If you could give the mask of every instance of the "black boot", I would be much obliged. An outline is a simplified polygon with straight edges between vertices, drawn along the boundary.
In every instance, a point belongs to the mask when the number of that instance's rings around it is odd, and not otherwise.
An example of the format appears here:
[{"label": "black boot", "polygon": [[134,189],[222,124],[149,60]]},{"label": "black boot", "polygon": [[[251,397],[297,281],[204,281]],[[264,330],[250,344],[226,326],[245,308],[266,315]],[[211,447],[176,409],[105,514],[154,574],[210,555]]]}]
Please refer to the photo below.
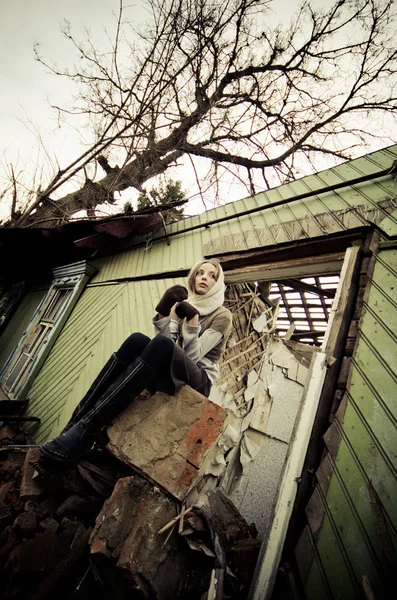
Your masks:
[{"label": "black boot", "polygon": [[107,426],[125,409],[129,402],[141,393],[153,380],[157,379],[158,374],[139,357],[133,363],[127,366],[123,372],[106,391],[91,410],[77,423],[51,441],[46,443],[41,447],[40,452],[43,458],[65,463],[77,460],[89,452],[93,445],[96,436],[103,428]]},{"label": "black boot", "polygon": [[110,386],[121,374],[126,369],[127,364],[123,362],[117,357],[116,353],[113,353],[99,373],[81,401],[80,402],[75,409],[70,419],[59,435],[66,432],[74,425],[79,422],[81,418],[91,410],[97,401]]}]

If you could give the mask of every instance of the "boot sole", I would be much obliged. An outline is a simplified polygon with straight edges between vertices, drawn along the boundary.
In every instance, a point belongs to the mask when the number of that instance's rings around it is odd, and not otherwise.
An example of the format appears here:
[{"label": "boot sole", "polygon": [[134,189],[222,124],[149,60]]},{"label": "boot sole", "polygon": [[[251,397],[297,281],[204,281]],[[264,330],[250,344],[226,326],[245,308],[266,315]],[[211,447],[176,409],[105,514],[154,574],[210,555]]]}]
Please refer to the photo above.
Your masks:
[{"label": "boot sole", "polygon": [[91,451],[91,448],[83,453],[76,457],[70,458],[65,457],[60,454],[47,451],[44,447],[40,447],[40,455],[46,460],[48,460],[62,464],[68,464],[72,463],[77,462]]}]

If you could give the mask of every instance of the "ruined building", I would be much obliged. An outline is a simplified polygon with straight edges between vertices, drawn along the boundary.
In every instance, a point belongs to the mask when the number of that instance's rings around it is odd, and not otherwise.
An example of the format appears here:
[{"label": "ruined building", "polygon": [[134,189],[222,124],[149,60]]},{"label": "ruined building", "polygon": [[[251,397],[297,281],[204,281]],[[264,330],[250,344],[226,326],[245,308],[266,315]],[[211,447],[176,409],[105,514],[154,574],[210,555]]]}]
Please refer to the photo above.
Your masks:
[{"label": "ruined building", "polygon": [[[114,598],[218,598],[281,599],[386,598],[395,579],[397,539],[396,447],[397,297],[397,145],[253,196],[171,224],[157,211],[65,224],[53,229],[0,230],[0,359],[2,398],[0,405],[0,459],[2,466],[0,521],[3,544],[0,566],[15,597],[23,597],[22,579],[34,581],[42,598],[62,597],[61,587],[71,586],[67,597],[84,598],[85,588],[114,590]],[[35,467],[36,446],[55,436],[63,428],[76,404],[107,359],[129,333],[137,330],[151,336],[153,308],[167,287],[184,282],[190,266],[203,257],[218,257],[225,272],[227,305],[233,313],[234,330],[223,358],[220,378],[208,399],[184,386],[175,397],[145,394],[134,402],[107,431],[106,449],[83,461],[70,474],[43,475]],[[40,573],[40,556],[32,568],[34,549],[55,539],[51,566]]]}]

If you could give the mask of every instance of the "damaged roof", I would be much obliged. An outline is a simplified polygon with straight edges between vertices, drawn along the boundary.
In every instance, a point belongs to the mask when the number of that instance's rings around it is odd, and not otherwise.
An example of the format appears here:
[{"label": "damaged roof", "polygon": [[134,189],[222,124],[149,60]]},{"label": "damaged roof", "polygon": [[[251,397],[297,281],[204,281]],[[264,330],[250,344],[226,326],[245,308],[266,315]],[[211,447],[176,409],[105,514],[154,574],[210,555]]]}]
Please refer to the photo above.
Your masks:
[{"label": "damaged roof", "polygon": [[187,201],[179,202],[158,207],[147,208],[128,214],[123,213],[108,217],[84,219],[64,223],[53,228],[44,228],[36,227],[28,228],[0,227],[0,252],[1,276],[8,276],[23,275],[30,272],[32,268],[39,270],[49,269],[62,264],[76,262],[80,260],[118,252],[124,249],[132,238],[153,233],[161,229],[165,230],[166,225],[180,218],[176,213],[174,209]]}]

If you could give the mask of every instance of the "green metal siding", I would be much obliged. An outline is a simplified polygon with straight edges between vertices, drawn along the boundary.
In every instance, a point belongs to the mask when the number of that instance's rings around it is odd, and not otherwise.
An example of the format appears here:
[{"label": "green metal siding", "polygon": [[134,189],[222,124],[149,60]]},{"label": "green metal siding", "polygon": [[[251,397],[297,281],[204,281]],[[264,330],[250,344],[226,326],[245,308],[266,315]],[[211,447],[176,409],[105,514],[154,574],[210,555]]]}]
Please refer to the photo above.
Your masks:
[{"label": "green metal siding", "polygon": [[153,337],[153,327],[151,320],[154,314],[154,308],[162,294],[169,286],[179,283],[184,283],[183,279],[160,280],[124,283],[87,288],[76,306],[58,338],[44,366],[38,375],[30,391],[29,414],[40,417],[42,421],[40,427],[35,433],[36,443],[42,443],[57,434],[67,421],[74,409],[105,362],[131,332],[139,331]]},{"label": "green metal siding", "polygon": [[0,337],[0,370],[3,368],[10,355],[18,344],[22,335],[28,326],[33,315],[51,285],[49,284],[43,289],[28,291],[24,296],[4,331]]},{"label": "green metal siding", "polygon": [[[326,235],[343,231],[350,228],[368,224],[366,217],[376,220],[380,228],[390,235],[397,235],[397,218],[395,214],[390,215],[378,203],[396,198],[396,184],[392,175],[334,191],[324,193],[280,207],[264,209],[274,202],[308,192],[315,192],[326,187],[386,169],[397,159],[397,145],[328,170],[301,179],[257,195],[210,210],[167,227],[168,234],[184,230],[195,225],[263,206],[264,210],[248,215],[172,237],[168,241],[155,239],[165,234],[162,230],[152,236],[136,239],[133,243],[146,243],[145,247],[130,250],[112,257],[101,259],[93,263],[99,270],[92,283],[96,283],[131,277],[137,277],[187,269],[201,258],[212,246],[215,254],[218,242],[228,236],[235,236],[239,250],[249,250],[261,246]],[[292,226],[299,219],[306,227],[292,234]],[[346,223],[347,215],[351,215],[351,223]],[[369,211],[375,211],[375,217],[370,215]],[[328,216],[326,222],[322,215]]]},{"label": "green metal siding", "polygon": [[[346,409],[343,422],[336,421],[341,434],[341,441],[334,464],[329,465],[332,476],[328,491],[323,500],[326,511],[326,516],[316,543],[318,555],[309,577],[306,590],[308,599],[329,598],[365,598],[361,577],[367,576],[377,599],[388,597],[388,560],[393,553],[395,561],[397,546],[397,489],[396,485],[397,427],[397,250],[383,250],[378,254],[369,295],[360,329],[359,340],[354,356]],[[383,527],[386,534],[379,535]]]}]

